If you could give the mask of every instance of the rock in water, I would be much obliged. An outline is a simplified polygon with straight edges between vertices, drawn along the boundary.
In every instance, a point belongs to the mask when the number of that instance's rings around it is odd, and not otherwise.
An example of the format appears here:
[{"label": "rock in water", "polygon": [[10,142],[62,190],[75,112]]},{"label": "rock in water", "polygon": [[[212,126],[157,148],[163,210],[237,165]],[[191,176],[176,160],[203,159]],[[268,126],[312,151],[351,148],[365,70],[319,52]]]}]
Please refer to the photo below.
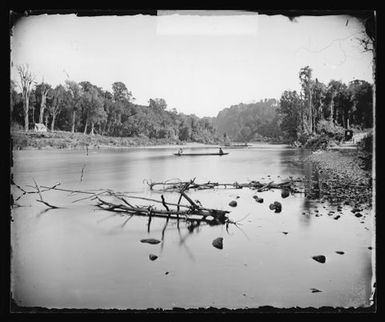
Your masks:
[{"label": "rock in water", "polygon": [[322,292],[322,291],[315,288],[311,288],[312,293]]},{"label": "rock in water", "polygon": [[280,203],[276,201],[274,202],[275,208],[275,212],[277,213],[281,212],[282,208],[282,207],[281,203]]},{"label": "rock in water", "polygon": [[336,251],[337,254],[343,255],[345,253],[342,251]]},{"label": "rock in water", "polygon": [[360,213],[355,213],[355,216],[359,218],[360,217],[362,217],[362,214]]},{"label": "rock in water", "polygon": [[259,203],[263,203],[264,201],[264,199],[262,198],[258,198],[256,201]]},{"label": "rock in water", "polygon": [[287,189],[283,189],[281,193],[281,197],[283,198],[287,198],[290,194],[288,190]]},{"label": "rock in water", "polygon": [[234,200],[230,202],[229,205],[229,206],[234,207],[238,206],[237,205],[237,202]]},{"label": "rock in water", "polygon": [[223,238],[221,237],[216,238],[215,240],[213,240],[212,244],[215,248],[222,249],[223,249]]},{"label": "rock in water", "polygon": [[159,257],[157,255],[151,254],[150,253],[149,258],[152,262],[153,261],[157,259]]},{"label": "rock in water", "polygon": [[325,263],[326,261],[326,257],[323,255],[319,255],[311,257],[316,261],[320,263]]},{"label": "rock in water", "polygon": [[143,243],[154,244],[156,244],[160,243],[160,241],[156,239],[150,238],[149,239],[145,239],[139,240]]},{"label": "rock in water", "polygon": [[270,210],[274,210],[275,209],[275,205],[274,204],[270,204],[269,207]]}]

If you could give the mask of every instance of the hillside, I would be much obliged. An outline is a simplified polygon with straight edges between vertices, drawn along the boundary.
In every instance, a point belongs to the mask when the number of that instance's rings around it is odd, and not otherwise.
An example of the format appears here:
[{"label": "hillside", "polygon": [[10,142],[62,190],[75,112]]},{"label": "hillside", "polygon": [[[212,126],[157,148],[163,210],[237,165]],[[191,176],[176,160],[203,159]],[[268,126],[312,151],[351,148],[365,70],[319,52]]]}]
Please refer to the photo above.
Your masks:
[{"label": "hillside", "polygon": [[251,141],[262,137],[266,137],[274,139],[278,139],[281,134],[278,124],[278,119],[277,110],[279,106],[277,100],[273,99],[267,99],[254,103],[245,104],[241,103],[224,109],[218,113],[217,117],[213,119],[213,124],[218,136],[222,138],[225,136],[232,141]]}]

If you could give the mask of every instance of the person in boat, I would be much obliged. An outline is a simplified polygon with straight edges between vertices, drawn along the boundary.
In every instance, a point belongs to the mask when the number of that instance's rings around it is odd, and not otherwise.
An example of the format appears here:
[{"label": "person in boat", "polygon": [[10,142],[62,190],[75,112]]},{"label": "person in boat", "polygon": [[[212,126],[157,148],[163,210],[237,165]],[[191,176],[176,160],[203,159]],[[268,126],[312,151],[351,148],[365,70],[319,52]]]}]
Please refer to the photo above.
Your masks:
[{"label": "person in boat", "polygon": [[178,151],[178,155],[181,155],[183,153],[183,149],[181,147]]},{"label": "person in boat", "polygon": [[223,151],[220,147],[219,149],[219,154],[222,155],[223,155]]}]

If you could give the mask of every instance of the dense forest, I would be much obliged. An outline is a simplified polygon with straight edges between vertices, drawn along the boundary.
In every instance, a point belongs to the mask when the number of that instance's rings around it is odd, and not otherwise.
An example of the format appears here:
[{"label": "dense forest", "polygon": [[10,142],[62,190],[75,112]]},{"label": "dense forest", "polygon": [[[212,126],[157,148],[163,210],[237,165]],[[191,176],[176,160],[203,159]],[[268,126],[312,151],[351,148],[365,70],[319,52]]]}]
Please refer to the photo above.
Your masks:
[{"label": "dense forest", "polygon": [[[92,135],[97,134],[115,137],[145,136],[149,138],[201,142],[212,142],[215,137],[215,131],[210,118],[199,118],[194,115],[186,115],[182,113],[177,113],[176,109],[167,110],[167,102],[162,98],[154,98],[149,100],[148,106],[134,104],[135,99],[124,83],[115,81],[112,85],[112,92],[107,91],[87,81],[78,82],[67,80],[64,85],[53,87],[49,84],[43,82],[34,85],[32,73],[25,67],[19,67],[20,84],[11,81],[11,122],[23,126],[25,130],[32,129],[35,123],[42,123],[52,131],[59,130],[75,132],[81,132]],[[16,89],[17,85],[22,89],[19,93]]]},{"label": "dense forest", "polygon": [[279,112],[280,126],[281,129],[289,140],[294,141],[298,140],[302,143],[306,141],[312,136],[323,134],[340,134],[344,129],[351,128],[371,128],[373,125],[373,88],[371,84],[362,80],[354,80],[346,84],[340,81],[332,80],[327,84],[319,82],[317,78],[313,79],[312,70],[308,65],[299,71],[299,79],[301,86],[301,90],[299,93],[295,91],[286,91],[281,95]]},{"label": "dense forest", "polygon": [[278,112],[279,108],[279,102],[275,99],[265,99],[255,103],[234,105],[219,112],[217,117],[214,120],[214,126],[217,130],[219,136],[223,136],[226,140],[230,141],[247,142],[263,138],[278,139],[283,136],[279,126],[279,116]]},{"label": "dense forest", "polygon": [[308,66],[301,69],[298,75],[301,91],[284,91],[279,99],[265,99],[255,103],[240,104],[225,108],[215,117],[206,117],[200,118],[194,115],[186,115],[168,107],[164,98],[151,98],[146,106],[135,104],[135,98],[123,82],[113,82],[111,92],[103,89],[87,81],[77,82],[70,80],[55,87],[43,82],[37,84],[27,66],[18,66],[19,82],[10,82],[11,123],[13,129],[17,128],[26,130],[33,129],[34,123],[43,123],[51,131],[57,130],[115,137],[146,137],[152,139],[168,139],[173,142],[178,141],[209,143],[219,142],[224,140],[244,142],[267,139],[283,142],[295,142],[303,144],[310,139],[323,134],[340,135],[345,128],[369,128],[373,126],[373,86],[364,80],[354,80],[346,84],[340,81],[332,80],[326,85],[313,76],[312,69]]}]

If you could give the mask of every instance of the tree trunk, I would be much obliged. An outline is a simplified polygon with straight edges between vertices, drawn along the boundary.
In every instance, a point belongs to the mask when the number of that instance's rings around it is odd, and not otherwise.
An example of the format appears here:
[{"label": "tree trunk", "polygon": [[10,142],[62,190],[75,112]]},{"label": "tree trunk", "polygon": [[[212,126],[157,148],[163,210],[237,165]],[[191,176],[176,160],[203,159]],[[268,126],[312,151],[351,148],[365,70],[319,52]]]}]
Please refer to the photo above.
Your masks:
[{"label": "tree trunk", "polygon": [[87,119],[85,124],[84,133],[84,134],[88,134],[87,133],[88,119]]},{"label": "tree trunk", "polygon": [[74,133],[75,129],[76,112],[75,109],[74,111],[73,109],[72,118],[72,128],[71,132]]},{"label": "tree trunk", "polygon": [[54,112],[52,116],[51,128],[51,132],[55,131],[54,130],[54,127],[56,115]]},{"label": "tree trunk", "polygon": [[46,102],[46,97],[43,93],[42,98],[41,104],[40,106],[39,123],[43,123],[43,119],[44,113]]},{"label": "tree trunk", "polygon": [[334,122],[334,98],[335,94],[333,93],[331,101],[331,109],[330,120],[333,125]]},{"label": "tree trunk", "polygon": [[104,122],[101,129],[101,133],[99,133],[103,136],[105,133],[105,131],[107,126],[107,122],[108,121]]},{"label": "tree trunk", "polygon": [[110,130],[112,122],[111,119],[108,124],[107,131],[107,135],[110,135]]},{"label": "tree trunk", "polygon": [[28,131],[29,129],[29,117],[28,113],[29,109],[29,98],[27,94],[28,93],[24,93],[24,117],[25,127],[25,131]]},{"label": "tree trunk", "polygon": [[49,118],[48,112],[45,116],[45,123],[46,129],[48,126],[48,116]]},{"label": "tree trunk", "polygon": [[91,130],[90,134],[93,135],[94,135],[94,122],[91,122]]},{"label": "tree trunk", "polygon": [[311,99],[312,101],[311,93],[310,84],[308,85],[309,99],[309,111],[310,127],[310,132],[313,133],[314,133],[313,128],[313,115],[312,104]]},{"label": "tree trunk", "polygon": [[32,125],[35,124],[35,107],[33,104],[32,109]]}]

